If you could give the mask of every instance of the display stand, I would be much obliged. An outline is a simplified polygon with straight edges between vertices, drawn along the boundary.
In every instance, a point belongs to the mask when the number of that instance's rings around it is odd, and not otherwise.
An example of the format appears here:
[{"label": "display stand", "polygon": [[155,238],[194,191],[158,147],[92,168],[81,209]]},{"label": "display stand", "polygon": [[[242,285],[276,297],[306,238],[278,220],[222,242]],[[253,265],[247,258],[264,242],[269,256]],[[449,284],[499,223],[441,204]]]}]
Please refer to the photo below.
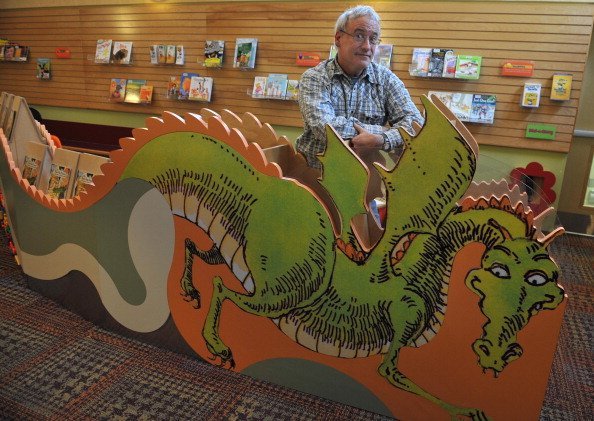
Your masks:
[{"label": "display stand", "polygon": [[[178,115],[166,112],[161,118],[147,118],[146,127],[133,130],[133,138],[125,138],[85,195],[72,199],[51,199],[22,180],[9,151],[7,139],[0,132],[4,153],[0,160],[0,175],[24,272],[50,288],[63,289],[70,274],[84,275],[98,294],[77,298],[103,306],[112,319],[135,335],[159,344],[173,323],[183,339],[201,358],[240,372],[401,419],[448,419],[462,415],[502,419],[538,419],[567,299],[557,281],[557,268],[546,249],[562,229],[546,234],[521,197],[507,196],[502,186],[472,186],[478,146],[466,128],[444,107],[423,97],[428,123],[414,136],[405,136],[406,148],[394,169],[364,163],[328,126],[328,147],[322,159],[323,173],[308,168],[289,143],[252,115],[239,116],[231,112]],[[366,213],[373,172],[386,191],[385,230],[367,244],[356,217]],[[514,260],[501,250],[513,251]]]}]

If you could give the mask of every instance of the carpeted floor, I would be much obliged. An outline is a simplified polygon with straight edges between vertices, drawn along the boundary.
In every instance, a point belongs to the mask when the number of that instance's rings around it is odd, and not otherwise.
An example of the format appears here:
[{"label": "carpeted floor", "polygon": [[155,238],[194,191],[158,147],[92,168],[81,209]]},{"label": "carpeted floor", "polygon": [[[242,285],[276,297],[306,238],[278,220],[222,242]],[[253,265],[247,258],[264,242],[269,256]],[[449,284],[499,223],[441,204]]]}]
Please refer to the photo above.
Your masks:
[{"label": "carpeted floor", "polygon": [[[0,244],[0,420],[162,419],[223,420],[253,419],[262,420],[308,420],[333,419],[380,420],[384,417],[220,369],[186,356],[166,351],[102,330],[26,287],[24,276],[9,254],[4,244]],[[542,420],[578,420],[593,419],[594,411],[593,357],[594,319],[594,238],[565,235],[553,243],[552,254],[562,268],[562,282],[570,298],[541,416]]]}]

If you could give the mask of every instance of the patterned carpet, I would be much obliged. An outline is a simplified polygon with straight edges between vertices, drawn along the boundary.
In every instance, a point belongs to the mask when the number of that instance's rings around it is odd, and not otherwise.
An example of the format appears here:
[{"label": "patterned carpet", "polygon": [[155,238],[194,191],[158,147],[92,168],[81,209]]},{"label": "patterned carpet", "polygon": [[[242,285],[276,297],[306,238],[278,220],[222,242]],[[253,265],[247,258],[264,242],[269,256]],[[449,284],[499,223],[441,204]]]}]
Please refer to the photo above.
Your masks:
[{"label": "patterned carpet", "polygon": [[[268,420],[381,420],[385,417],[264,382],[226,370],[222,370],[192,358],[134,341],[100,329],[26,287],[25,278],[4,245],[0,243],[0,420],[75,420],[91,419],[204,420],[236,420],[245,419]],[[546,420],[591,420],[594,413],[593,355],[594,321],[594,238],[566,235],[554,242],[552,254],[563,269],[562,282],[570,296],[541,419]]]}]

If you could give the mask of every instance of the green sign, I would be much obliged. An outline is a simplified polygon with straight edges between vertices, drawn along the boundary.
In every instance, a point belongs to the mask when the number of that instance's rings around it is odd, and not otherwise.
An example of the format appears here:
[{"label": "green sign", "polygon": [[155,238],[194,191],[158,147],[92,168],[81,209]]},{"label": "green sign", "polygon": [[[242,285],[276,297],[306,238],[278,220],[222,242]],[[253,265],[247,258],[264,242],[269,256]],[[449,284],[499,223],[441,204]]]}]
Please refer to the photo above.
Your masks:
[{"label": "green sign", "polygon": [[546,124],[534,123],[528,123],[526,130],[525,137],[530,138],[550,140],[554,140],[556,132],[556,126]]}]

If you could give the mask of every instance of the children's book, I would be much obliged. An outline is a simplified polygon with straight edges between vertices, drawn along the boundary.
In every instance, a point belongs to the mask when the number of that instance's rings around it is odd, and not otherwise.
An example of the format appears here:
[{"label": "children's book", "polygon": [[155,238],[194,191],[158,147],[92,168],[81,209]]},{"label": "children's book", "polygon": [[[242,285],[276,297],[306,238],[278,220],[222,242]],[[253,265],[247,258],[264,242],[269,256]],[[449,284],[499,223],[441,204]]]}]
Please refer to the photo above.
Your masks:
[{"label": "children's book", "polygon": [[49,160],[48,146],[39,142],[29,141],[25,144],[25,154],[22,171],[22,177],[28,181],[31,186],[36,186],[44,165],[49,165],[44,161]]},{"label": "children's book", "polygon": [[413,76],[418,76],[423,77],[428,75],[431,56],[432,51],[431,48],[413,48],[412,61],[409,69],[409,73]]},{"label": "children's book", "polygon": [[270,74],[267,79],[266,86],[266,97],[273,99],[284,99],[286,92],[288,80],[288,75],[284,74]]},{"label": "children's book", "polygon": [[180,84],[180,76],[169,76],[169,81],[168,81],[166,97],[169,99],[177,99],[179,94]]},{"label": "children's book", "polygon": [[166,63],[169,64],[174,64],[176,59],[176,46],[174,45],[167,45],[166,48]]},{"label": "children's book", "polygon": [[450,102],[450,109],[459,120],[464,121],[469,121],[472,107],[473,94],[467,93],[460,93],[456,92],[452,94],[452,98]]},{"label": "children's book", "polygon": [[140,93],[142,86],[146,84],[146,80],[142,79],[127,79],[126,90],[124,102],[129,103],[140,103]]},{"label": "children's book", "polygon": [[224,40],[205,40],[204,61],[204,67],[222,67],[223,60],[224,54]]},{"label": "children's book", "polygon": [[112,78],[110,83],[109,96],[109,102],[124,102],[126,91],[127,79]]},{"label": "children's book", "polygon": [[189,96],[190,100],[200,101],[204,101],[209,102],[211,98],[213,82],[213,77],[203,77],[195,76],[191,78],[191,82]]},{"label": "children's book", "polygon": [[468,79],[479,79],[482,57],[480,56],[460,55],[457,57],[457,61],[455,74],[455,78]]},{"label": "children's book", "polygon": [[83,193],[85,193],[88,186],[94,185],[93,178],[97,175],[102,174],[101,165],[105,163],[110,162],[109,158],[86,153],[81,153],[78,162],[72,196],[78,196]]},{"label": "children's book", "polygon": [[36,77],[41,80],[47,80],[51,79],[51,59],[47,58],[38,58],[37,61],[37,73]]},{"label": "children's book", "polygon": [[521,104],[523,107],[534,108],[538,107],[539,105],[541,93],[541,83],[536,83],[528,82],[524,84],[524,87]]},{"label": "children's book", "polygon": [[571,95],[572,75],[570,74],[554,74],[552,81],[551,94],[550,99],[553,100],[562,101],[569,100]]},{"label": "children's book", "polygon": [[444,56],[444,64],[443,68],[442,77],[451,78],[455,77],[456,66],[457,62],[457,57],[453,50],[446,50]]},{"label": "children's book", "polygon": [[234,60],[234,66],[232,67],[239,68],[250,69],[255,67],[255,63],[257,47],[257,39],[253,38],[237,38],[236,42]]},{"label": "children's book", "polygon": [[287,89],[285,97],[286,100],[294,100],[294,101],[298,100],[299,96],[299,80],[297,79],[289,79],[287,85]]},{"label": "children's book", "polygon": [[130,64],[131,60],[132,48],[132,41],[114,41],[112,49],[112,62],[118,64]]},{"label": "children's book", "polygon": [[486,124],[493,124],[496,105],[496,95],[486,94],[473,94],[472,107],[469,120],[470,122]]},{"label": "children's book", "polygon": [[110,63],[111,54],[112,46],[112,39],[100,39],[97,40],[95,56],[95,63]]},{"label": "children's book", "polygon": [[442,77],[444,69],[446,49],[438,48],[432,48],[429,66],[429,70],[427,76],[434,77]]},{"label": "children's book", "polygon": [[252,97],[257,98],[264,98],[266,93],[266,89],[267,77],[261,76],[255,76],[254,81],[252,93]]},{"label": "children's book", "polygon": [[337,53],[337,48],[335,44],[333,44],[330,46],[329,55],[328,59],[334,59],[336,57]]},{"label": "children's book", "polygon": [[157,46],[157,56],[158,64],[165,64],[167,61],[167,46],[162,44],[158,45]]},{"label": "children's book", "polygon": [[54,152],[54,154],[48,179],[46,192],[51,198],[62,199],[71,197],[72,187],[74,180],[74,174],[80,153],[62,148],[57,148]]},{"label": "children's book", "polygon": [[198,73],[186,72],[181,73],[179,88],[178,99],[183,100],[187,100],[189,97],[191,82],[192,77],[198,77],[199,75]]},{"label": "children's book", "polygon": [[374,54],[373,61],[377,64],[382,65],[388,68],[390,68],[393,49],[393,45],[389,44],[381,44],[376,47]]},{"label": "children's book", "polygon": [[175,46],[176,50],[176,54],[175,63],[177,65],[184,65],[185,61],[185,53],[183,45],[177,45]]},{"label": "children's book", "polygon": [[429,98],[432,95],[436,96],[446,107],[450,108],[453,94],[452,92],[433,91],[429,91],[428,94]]},{"label": "children's book", "polygon": [[139,97],[139,103],[144,104],[150,104],[152,101],[153,90],[153,86],[151,85],[142,85],[140,90]]},{"label": "children's book", "polygon": [[150,63],[153,64],[159,64],[158,57],[158,45],[150,45],[149,47],[150,59]]}]

